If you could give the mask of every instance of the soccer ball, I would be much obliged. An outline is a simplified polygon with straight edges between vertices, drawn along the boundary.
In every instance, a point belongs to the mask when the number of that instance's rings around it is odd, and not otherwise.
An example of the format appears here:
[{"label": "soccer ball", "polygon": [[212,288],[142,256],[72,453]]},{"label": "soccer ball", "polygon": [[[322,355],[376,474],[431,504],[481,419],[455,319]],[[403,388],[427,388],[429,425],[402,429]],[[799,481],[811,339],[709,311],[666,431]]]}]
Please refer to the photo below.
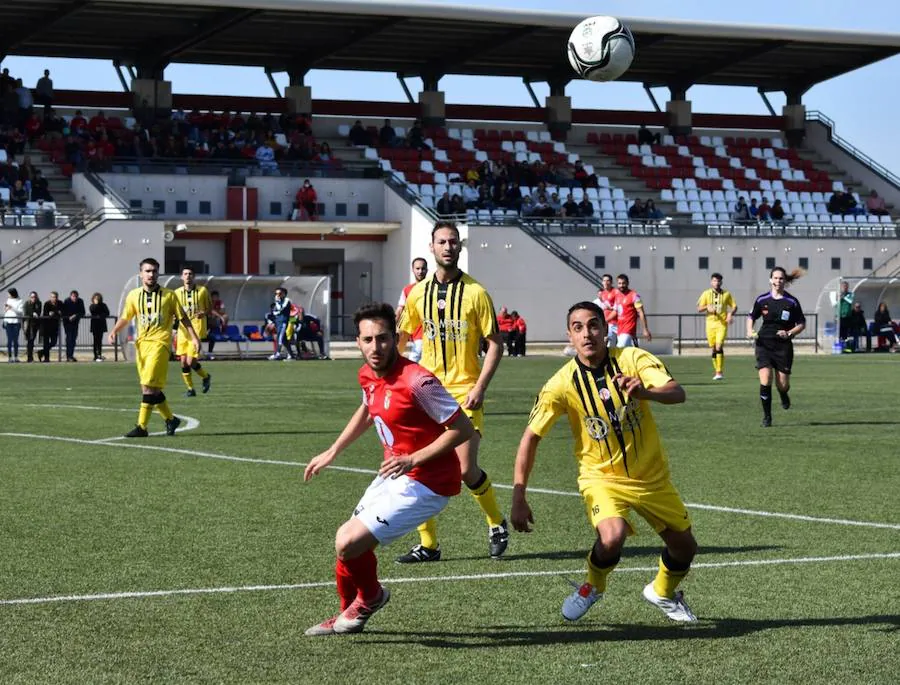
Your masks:
[{"label": "soccer ball", "polygon": [[636,53],[634,39],[628,27],[617,19],[609,16],[594,16],[584,20],[575,27],[570,35],[567,48],[568,59],[573,69],[583,78],[595,81],[610,81],[618,78],[628,70]]}]

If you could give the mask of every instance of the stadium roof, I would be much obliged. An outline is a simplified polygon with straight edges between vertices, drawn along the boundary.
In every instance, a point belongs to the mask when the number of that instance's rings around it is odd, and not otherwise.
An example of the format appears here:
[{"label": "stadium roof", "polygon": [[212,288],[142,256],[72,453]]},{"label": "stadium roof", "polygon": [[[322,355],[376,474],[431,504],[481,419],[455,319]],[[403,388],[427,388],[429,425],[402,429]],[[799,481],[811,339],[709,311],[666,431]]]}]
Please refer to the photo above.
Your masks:
[{"label": "stadium roof", "polygon": [[[401,2],[329,0],[16,0],[0,4],[0,54],[109,59],[153,69],[173,62],[266,67],[272,71],[288,70],[302,73],[311,68],[378,71],[433,77],[449,74],[512,76],[538,81],[572,79],[564,48],[570,30],[585,15]],[[805,89],[817,83],[900,53],[900,35],[890,34],[623,18],[635,34],[638,56],[624,79],[656,86],[701,84],[754,86],[770,90]]]}]

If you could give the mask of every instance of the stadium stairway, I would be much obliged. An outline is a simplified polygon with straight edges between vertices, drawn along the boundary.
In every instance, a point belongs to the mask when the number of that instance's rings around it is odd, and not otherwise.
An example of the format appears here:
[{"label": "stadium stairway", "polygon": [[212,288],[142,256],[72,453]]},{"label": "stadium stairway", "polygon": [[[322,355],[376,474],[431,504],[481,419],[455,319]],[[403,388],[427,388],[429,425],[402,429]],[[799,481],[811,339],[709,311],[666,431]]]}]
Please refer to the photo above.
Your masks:
[{"label": "stadium stairway", "polygon": [[71,217],[86,213],[85,204],[75,197],[72,187],[71,177],[64,175],[60,167],[51,160],[50,155],[35,147],[27,146],[23,156],[29,156],[34,167],[41,170],[43,177],[48,181],[49,189],[57,208],[57,214]]}]

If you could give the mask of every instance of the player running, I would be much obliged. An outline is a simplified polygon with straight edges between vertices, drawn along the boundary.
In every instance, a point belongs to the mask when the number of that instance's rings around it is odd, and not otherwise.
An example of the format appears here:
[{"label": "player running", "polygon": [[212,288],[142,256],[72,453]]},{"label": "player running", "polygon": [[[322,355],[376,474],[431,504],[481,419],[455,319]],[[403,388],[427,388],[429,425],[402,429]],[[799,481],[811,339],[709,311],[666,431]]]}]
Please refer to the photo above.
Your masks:
[{"label": "player running", "polygon": [[617,277],[618,292],[616,297],[617,325],[617,347],[629,347],[638,345],[637,326],[638,318],[642,322],[645,339],[649,342],[653,339],[651,334],[640,295],[635,291],[630,289],[630,284],[628,276],[620,273]]},{"label": "player running", "polygon": [[735,301],[730,292],[722,288],[723,276],[719,273],[712,273],[710,281],[710,288],[703,292],[697,302],[697,312],[706,313],[706,332],[708,344],[712,351],[712,362],[714,369],[714,375],[713,380],[722,380],[724,368],[724,342],[727,335],[727,328],[731,323],[737,308]]}]

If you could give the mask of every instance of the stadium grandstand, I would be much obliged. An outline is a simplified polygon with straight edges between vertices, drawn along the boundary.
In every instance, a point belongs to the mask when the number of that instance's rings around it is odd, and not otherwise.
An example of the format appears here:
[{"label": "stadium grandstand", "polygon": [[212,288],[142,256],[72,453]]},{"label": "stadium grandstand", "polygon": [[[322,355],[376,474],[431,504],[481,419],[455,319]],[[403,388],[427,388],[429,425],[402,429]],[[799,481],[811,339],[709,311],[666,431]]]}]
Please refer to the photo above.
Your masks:
[{"label": "stadium grandstand", "polygon": [[[117,0],[22,0],[0,6],[1,54],[111,60],[120,76],[123,91],[55,90],[51,106],[16,107],[14,81],[4,85],[4,127],[0,129],[2,241],[0,285],[25,290],[73,289],[119,293],[143,256],[155,256],[171,274],[185,262],[210,275],[330,275],[331,336],[347,335],[347,316],[366,300],[394,301],[408,280],[410,259],[424,254],[431,225],[440,214],[457,218],[468,244],[461,265],[484,284],[498,303],[525,310],[531,340],[559,340],[562,326],[538,316],[593,294],[602,272],[628,272],[655,317],[654,335],[662,341],[690,337],[677,314],[689,312],[710,271],[721,271],[740,304],[767,287],[766,270],[777,263],[805,268],[811,275],[793,288],[802,301],[818,301],[821,290],[840,275],[890,277],[900,270],[896,239],[900,202],[900,178],[840,138],[827,115],[805,109],[802,94],[818,83],[900,53],[900,36],[867,33],[625,19],[635,35],[638,56],[622,79],[645,84],[653,111],[574,110],[565,88],[573,77],[562,48],[579,15],[401,3],[288,0]],[[164,69],[175,63],[263,66],[269,74],[287,71],[290,85],[267,98],[173,94]],[[319,100],[303,79],[310,69],[381,71],[422,79],[423,91],[405,103]],[[517,77],[530,89],[534,107],[446,104],[439,81],[456,74]],[[692,85],[756,87],[770,112],[765,116],[694,113],[688,96]],[[777,113],[765,93],[785,92],[787,104]],[[661,107],[649,89],[666,86],[672,97]],[[529,85],[547,82],[550,94],[542,104]]]}]

